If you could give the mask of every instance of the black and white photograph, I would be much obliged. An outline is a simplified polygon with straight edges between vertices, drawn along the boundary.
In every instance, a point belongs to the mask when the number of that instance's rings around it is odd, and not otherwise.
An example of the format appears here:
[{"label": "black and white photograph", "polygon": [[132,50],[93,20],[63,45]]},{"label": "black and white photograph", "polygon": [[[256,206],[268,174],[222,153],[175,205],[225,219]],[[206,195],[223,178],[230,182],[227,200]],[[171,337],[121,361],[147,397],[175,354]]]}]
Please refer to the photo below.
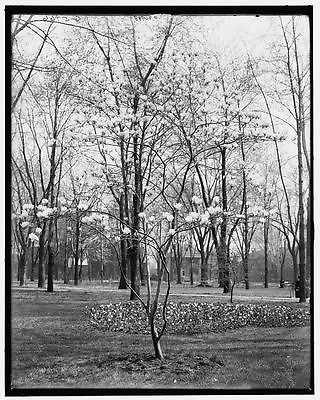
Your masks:
[{"label": "black and white photograph", "polygon": [[244,7],[44,6],[6,6],[6,180],[6,394],[12,396],[28,395],[223,394],[313,394],[313,143],[312,6]]}]

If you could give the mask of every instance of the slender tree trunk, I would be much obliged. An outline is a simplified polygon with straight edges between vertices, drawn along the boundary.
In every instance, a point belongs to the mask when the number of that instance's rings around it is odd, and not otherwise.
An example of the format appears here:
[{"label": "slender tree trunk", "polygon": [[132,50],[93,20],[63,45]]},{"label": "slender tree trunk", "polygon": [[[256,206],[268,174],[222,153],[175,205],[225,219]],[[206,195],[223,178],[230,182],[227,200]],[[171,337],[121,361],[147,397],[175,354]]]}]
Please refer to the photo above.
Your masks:
[{"label": "slender tree trunk", "polygon": [[68,250],[67,237],[66,239],[64,249],[64,259],[63,270],[64,284],[68,284],[68,253],[67,248]]},{"label": "slender tree trunk", "polygon": [[21,258],[20,256],[18,268],[19,270],[19,286],[21,286],[21,287],[26,285],[26,271],[27,253],[28,249],[25,250],[27,251],[22,251]]},{"label": "slender tree trunk", "polygon": [[192,244],[191,241],[189,245],[190,257],[190,283],[192,287],[194,285],[193,270],[193,259],[192,248]]},{"label": "slender tree trunk", "polygon": [[40,233],[39,242],[39,250],[38,269],[38,286],[39,288],[43,288],[45,284],[45,277],[44,258],[44,254],[45,250],[44,246],[45,224],[42,231],[41,235]]},{"label": "slender tree trunk", "polygon": [[74,258],[75,262],[74,269],[74,285],[77,286],[79,282],[79,251],[80,231],[80,217],[77,215],[75,231],[75,247]]},{"label": "slender tree trunk", "polygon": [[141,286],[145,286],[145,280],[144,263],[144,258],[145,258],[144,254],[142,258],[141,252],[140,250],[139,255],[139,269],[141,280]]},{"label": "slender tree trunk", "polygon": [[182,284],[181,267],[182,267],[181,263],[180,250],[178,244],[173,244],[172,247],[174,255],[176,271],[177,275],[177,279],[176,283],[178,284]]},{"label": "slender tree trunk", "polygon": [[[127,287],[126,279],[127,269],[127,251],[126,240],[125,238],[121,238],[120,243],[120,255],[121,261],[120,259],[121,264],[120,275],[119,289],[126,289]],[[120,221],[124,221],[125,217],[125,209],[124,198],[124,194],[121,194],[120,199],[119,211]],[[121,230],[124,226],[121,222],[120,225]]]},{"label": "slender tree trunk", "polygon": [[50,245],[48,247],[48,274],[47,291],[49,292],[53,292],[53,276],[54,260],[54,256],[53,251]]},{"label": "slender tree trunk", "polygon": [[311,223],[312,225],[311,218],[311,213],[310,188],[310,184],[309,186],[309,193],[307,201],[307,214],[306,235],[306,281],[310,281],[311,263],[311,257],[312,243],[311,232],[312,228]]},{"label": "slender tree trunk", "polygon": [[104,276],[104,259],[103,246],[103,242],[102,235],[100,235],[100,247],[101,245],[100,252],[100,278],[101,284],[103,284]]},{"label": "slender tree trunk", "polygon": [[82,282],[82,275],[83,259],[83,250],[81,246],[80,251],[80,261],[79,276],[79,282]]},{"label": "slender tree trunk", "polygon": [[305,232],[304,215],[303,192],[303,174],[302,153],[301,136],[300,125],[298,128],[297,143],[298,141],[298,176],[299,198],[299,206],[298,210],[299,218],[299,261],[300,283],[300,302],[306,302],[306,266],[305,261],[306,263],[305,255],[306,257],[305,246]]},{"label": "slender tree trunk", "polygon": [[280,288],[284,288],[284,269],[285,259],[285,255],[281,258],[280,263]]},{"label": "slender tree trunk", "polygon": [[32,244],[31,256],[31,260],[30,277],[30,281],[33,282],[34,282],[34,272],[36,261],[36,260],[34,256],[34,244]]},{"label": "slender tree trunk", "polygon": [[269,222],[267,221],[265,221],[264,226],[264,287],[267,288],[268,288],[268,280],[269,280],[268,276],[269,272],[268,263],[268,240]]},{"label": "slender tree trunk", "polygon": [[136,293],[139,295],[140,293],[140,286],[138,273],[139,265],[139,239],[135,236],[139,230],[140,222],[139,218],[140,206],[141,184],[141,172],[139,163],[138,146],[138,140],[136,136],[133,139],[133,148],[134,170],[134,184],[133,203],[132,234],[130,252],[130,257],[129,255],[130,263],[131,287],[130,300],[134,300],[138,299]]},{"label": "slender tree trunk", "polygon": [[[227,220],[225,215],[223,215],[222,220],[220,231],[220,243],[219,254],[220,264],[223,274],[223,293],[230,293],[230,285],[229,268],[227,256]],[[227,192],[226,169],[226,151],[224,147],[221,151],[221,180],[222,208],[224,213],[227,212]]]},{"label": "slender tree trunk", "polygon": [[163,360],[164,358],[164,357],[158,336],[157,330],[155,326],[153,317],[150,317],[149,320],[150,327],[151,331],[151,335],[154,348],[155,356],[158,359]]},{"label": "slender tree trunk", "polygon": [[135,243],[135,245],[129,248],[128,249],[128,254],[130,262],[130,277],[131,285],[130,300],[137,300],[138,298],[136,294],[140,295],[140,288],[138,272],[138,259],[137,257],[138,247]]},{"label": "slender tree trunk", "polygon": [[[245,289],[249,289],[248,263],[249,244],[248,241],[248,219],[247,196],[247,177],[246,173],[245,164],[246,159],[245,154],[244,147],[242,139],[241,138],[240,148],[241,146],[242,159],[243,163],[244,163],[242,172],[243,182],[243,206],[245,218],[244,221],[244,248],[243,267],[244,273]],[[239,128],[241,131],[240,119],[240,115],[239,118]]]},{"label": "slender tree trunk", "polygon": [[[54,255],[52,246],[53,236],[53,222],[52,217],[49,222],[48,231],[48,241],[47,245],[48,259],[48,271],[47,288],[47,292],[53,292],[53,281],[54,261]],[[52,203],[50,204],[53,204],[53,200]]]}]

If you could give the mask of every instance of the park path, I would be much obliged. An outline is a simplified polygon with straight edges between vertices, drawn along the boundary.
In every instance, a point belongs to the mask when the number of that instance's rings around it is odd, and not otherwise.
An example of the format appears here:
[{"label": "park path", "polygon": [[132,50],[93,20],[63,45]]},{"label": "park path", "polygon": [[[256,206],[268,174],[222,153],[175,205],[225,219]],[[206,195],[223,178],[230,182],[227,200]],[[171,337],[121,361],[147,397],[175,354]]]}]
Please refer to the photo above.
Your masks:
[{"label": "park path", "polygon": [[[256,301],[281,302],[298,302],[297,298],[286,296],[262,296],[256,295],[234,294],[233,297],[234,300],[244,301],[248,301],[252,300]],[[55,286],[56,290],[63,292],[71,291],[92,292],[118,292],[120,289],[114,289],[110,287],[102,286],[78,286],[66,285],[57,283]],[[229,300],[231,294],[224,294],[214,291],[211,293],[191,293],[181,291],[183,292],[171,292],[170,295],[171,298],[175,296],[177,297],[181,296],[186,297],[201,297],[205,298],[212,297],[219,299]],[[33,285],[27,285],[26,287],[18,289],[31,290],[46,290],[44,289],[39,289]],[[165,291],[160,294],[165,294]]]}]

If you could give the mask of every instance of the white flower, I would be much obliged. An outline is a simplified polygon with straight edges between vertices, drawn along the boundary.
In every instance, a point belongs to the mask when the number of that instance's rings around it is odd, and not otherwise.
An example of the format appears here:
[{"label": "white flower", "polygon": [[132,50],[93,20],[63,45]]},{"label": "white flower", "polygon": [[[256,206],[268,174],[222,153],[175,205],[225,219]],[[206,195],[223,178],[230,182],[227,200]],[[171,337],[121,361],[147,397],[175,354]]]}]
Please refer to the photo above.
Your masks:
[{"label": "white flower", "polygon": [[35,230],[36,234],[40,234],[42,231],[43,230],[39,227],[38,226]]},{"label": "white flower", "polygon": [[200,216],[200,214],[196,212],[190,212],[185,218],[186,222],[190,223],[191,222],[197,221]]},{"label": "white flower", "polygon": [[259,218],[259,222],[264,223],[265,223],[266,219],[265,221],[265,218]]},{"label": "white flower", "polygon": [[193,196],[192,198],[192,202],[197,205],[200,205],[202,203],[202,199],[197,196]]},{"label": "white flower", "polygon": [[32,242],[36,241],[40,241],[39,240],[38,236],[33,233],[31,233],[29,234],[29,238]]},{"label": "white flower", "polygon": [[48,200],[44,198],[43,200],[42,198],[41,204],[43,205],[47,205],[48,204]]},{"label": "white flower", "polygon": [[215,205],[219,204],[220,200],[218,196],[215,196],[212,201],[212,204]]},{"label": "white flower", "polygon": [[67,203],[66,199],[63,197],[59,197],[59,199],[58,199],[61,204],[62,205],[66,205]]},{"label": "white flower", "polygon": [[67,207],[63,206],[61,206],[60,211],[61,209],[61,213],[65,213],[67,211]]},{"label": "white flower", "polygon": [[155,220],[155,216],[150,216],[149,218],[149,222],[154,222]]},{"label": "white flower", "polygon": [[123,227],[122,233],[126,235],[130,234],[131,232],[130,228],[126,227],[124,229]]},{"label": "white flower", "polygon": [[85,210],[89,207],[88,206],[85,202],[81,201],[80,201],[77,208],[80,210]]},{"label": "white flower", "polygon": [[114,239],[114,240],[118,242],[119,240],[120,242],[120,237],[119,236],[115,236]]},{"label": "white flower", "polygon": [[212,215],[220,213],[222,210],[221,211],[221,207],[218,206],[214,207],[210,206],[211,207],[208,207],[207,211]]},{"label": "white flower", "polygon": [[102,215],[97,213],[93,213],[92,215],[91,213],[92,220],[97,221],[102,221],[103,217]]},{"label": "white flower", "polygon": [[26,222],[22,222],[21,225],[21,226],[23,229],[29,226],[31,224],[29,222],[25,221]]},{"label": "white flower", "polygon": [[207,212],[205,212],[205,213],[201,215],[200,223],[205,225],[209,223],[210,221],[209,222],[210,214]]},{"label": "white flower", "polygon": [[25,210],[23,210],[20,215],[21,218],[25,218],[28,217],[28,212]]},{"label": "white flower", "polygon": [[180,203],[176,203],[174,206],[175,209],[179,211],[180,209],[181,211],[182,205],[181,203]]},{"label": "white flower", "polygon": [[163,217],[167,219],[168,222],[172,222],[174,218],[175,217],[171,214],[167,212],[164,212],[163,215]]},{"label": "white flower", "polygon": [[138,214],[139,218],[144,219],[146,218],[146,214],[143,212],[141,212]]},{"label": "white flower", "polygon": [[171,236],[175,234],[175,230],[173,229],[169,229],[168,234]]}]

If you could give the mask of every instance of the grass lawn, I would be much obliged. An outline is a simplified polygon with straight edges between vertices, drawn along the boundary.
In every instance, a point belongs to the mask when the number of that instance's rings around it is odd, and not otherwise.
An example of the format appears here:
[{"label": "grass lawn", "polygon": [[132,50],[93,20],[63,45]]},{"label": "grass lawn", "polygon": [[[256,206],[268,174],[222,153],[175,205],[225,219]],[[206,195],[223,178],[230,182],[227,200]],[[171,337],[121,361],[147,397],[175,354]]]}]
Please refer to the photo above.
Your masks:
[{"label": "grass lawn", "polygon": [[[84,312],[85,307],[128,299],[128,291],[115,291],[83,285],[76,289],[69,286],[57,285],[55,293],[48,293],[30,286],[25,288],[12,287],[12,387],[17,388],[151,388],[210,388],[217,389],[244,388],[308,388],[310,384],[310,327],[278,328],[254,328],[250,327],[229,331],[222,334],[208,334],[188,336],[175,335],[165,336],[161,342],[167,359],[163,362],[154,360],[151,339],[147,336],[98,331],[88,325]],[[173,287],[172,301],[198,302],[219,301],[229,301],[228,297],[204,296],[212,289],[204,288],[190,289]],[[236,296],[235,301],[252,301],[259,301],[261,288]],[[270,288],[270,301],[297,302],[287,294],[287,299],[281,299],[278,290]]]}]

